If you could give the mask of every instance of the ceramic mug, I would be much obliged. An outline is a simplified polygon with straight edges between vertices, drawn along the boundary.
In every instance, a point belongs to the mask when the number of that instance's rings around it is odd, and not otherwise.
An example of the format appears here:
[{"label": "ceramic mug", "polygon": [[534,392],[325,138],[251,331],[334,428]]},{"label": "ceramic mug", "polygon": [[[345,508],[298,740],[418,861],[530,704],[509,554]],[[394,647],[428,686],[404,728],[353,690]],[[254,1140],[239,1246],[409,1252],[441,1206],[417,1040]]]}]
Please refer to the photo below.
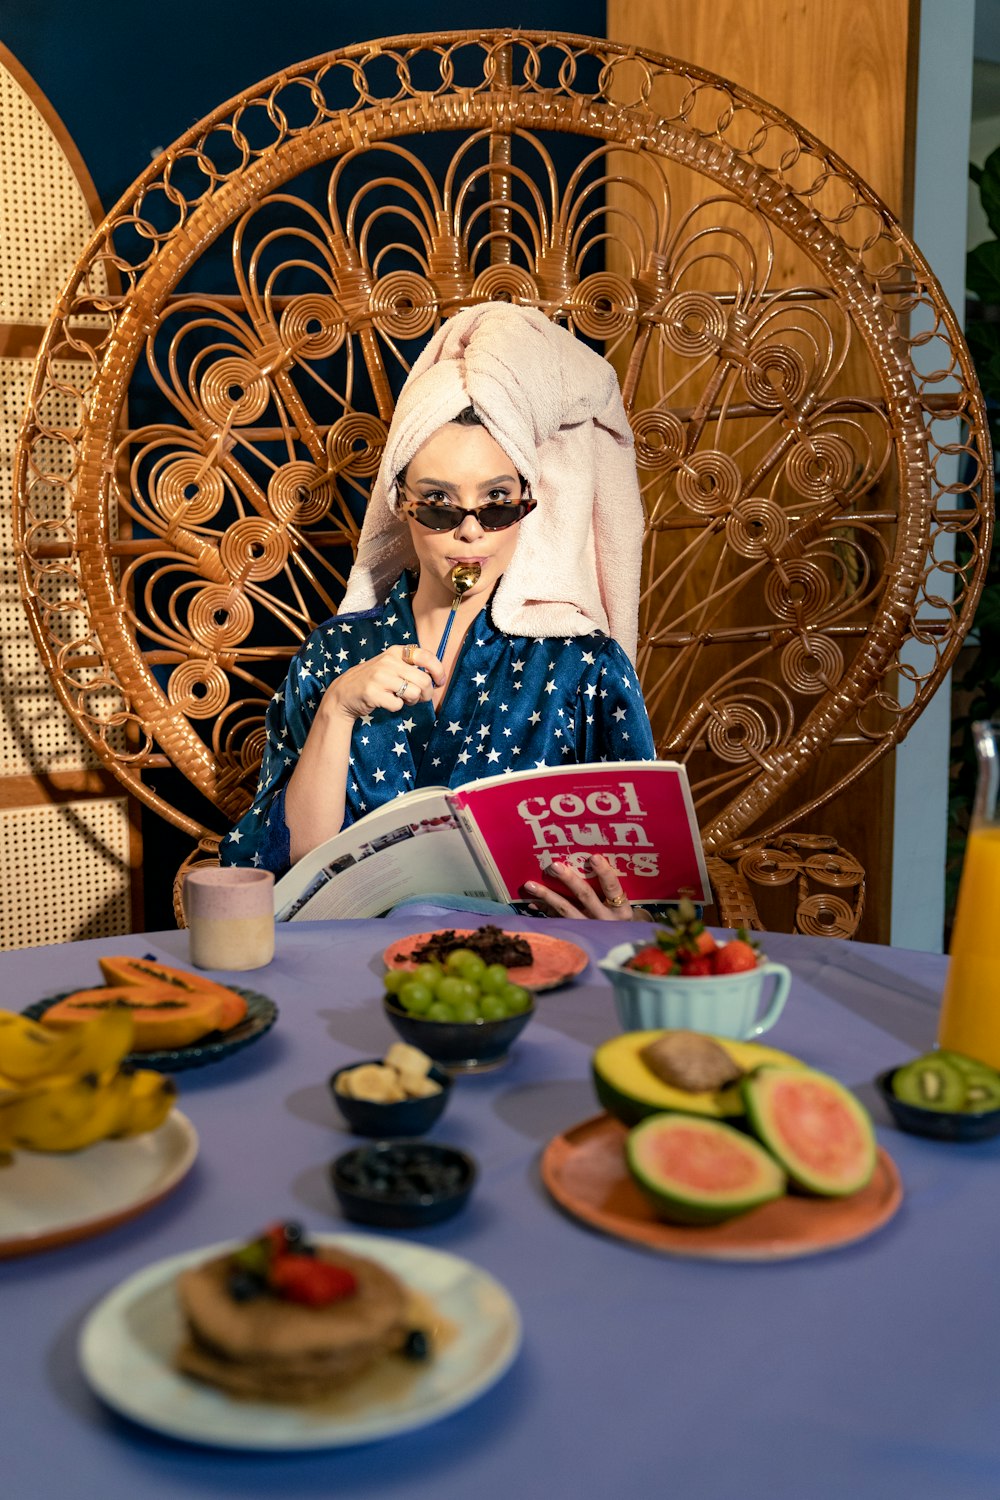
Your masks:
[{"label": "ceramic mug", "polygon": [[269,870],[235,866],[231,867],[197,867],[187,873],[183,888],[183,906],[189,934],[189,953],[192,964],[200,968],[238,971],[260,968],[273,959],[275,936],[274,901],[274,876]]},{"label": "ceramic mug", "polygon": [[619,1020],[624,1030],[684,1029],[740,1040],[757,1038],[774,1026],[787,1000],[791,979],[787,966],[767,961],[752,970],[727,975],[690,977],[652,975],[620,967],[635,953],[637,944],[625,943],[615,946],[598,965],[611,981]]}]

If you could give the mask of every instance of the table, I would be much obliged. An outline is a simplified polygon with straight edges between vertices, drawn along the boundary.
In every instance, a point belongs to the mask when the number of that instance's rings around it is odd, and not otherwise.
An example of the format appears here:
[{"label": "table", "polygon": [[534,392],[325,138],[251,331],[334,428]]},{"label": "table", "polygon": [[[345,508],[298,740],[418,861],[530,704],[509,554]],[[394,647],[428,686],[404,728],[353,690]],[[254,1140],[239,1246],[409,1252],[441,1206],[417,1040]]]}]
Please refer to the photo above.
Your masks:
[{"label": "table", "polygon": [[[886,1500],[995,1500],[1000,1492],[1000,1423],[997,1418],[1000,1203],[1000,1141],[956,1148],[893,1130],[869,1082],[878,1071],[932,1045],[945,959],[840,941],[768,935],[767,952],[793,969],[792,997],[769,1040],[858,1089],[903,1177],[906,1197],[897,1218],[869,1240],[824,1256],[780,1264],[730,1265],[665,1258],[588,1231],[553,1207],[539,1179],[539,1152],[553,1135],[596,1112],[588,1071],[593,1045],[617,1031],[608,983],[592,965],[575,985],[540,996],[539,1010],[505,1071],[462,1080],[434,1136],[471,1150],[482,1166],[478,1190],[464,1215],[412,1237],[467,1257],[499,1278],[518,1303],[526,1329],[521,1355],[503,1380],[478,1402],[428,1429],[364,1447],[293,1456],[202,1449],[154,1436],[113,1416],[90,1393],[75,1362],[78,1330],[92,1304],[129,1274],[168,1255],[243,1234],[274,1218],[300,1218],[312,1229],[344,1229],[327,1184],[326,1163],[352,1140],[336,1127],[326,1076],[344,1062],[380,1054],[391,1037],[378,1002],[381,948],[407,933],[456,923],[441,914],[362,922],[288,924],[279,931],[275,963],[240,980],[272,995],[282,1010],[277,1028],[251,1048],[215,1066],[179,1075],[181,1104],[201,1135],[201,1156],[186,1181],[154,1210],[98,1238],[0,1265],[3,1494],[11,1500],[258,1496],[508,1500],[513,1496],[613,1500],[668,1496],[681,1500]],[[3,1003],[14,1010],[50,993],[98,982],[97,954],[122,951],[185,963],[186,935],[167,931],[0,955]],[[608,923],[567,922],[545,927],[582,944],[593,957],[643,929]]]}]

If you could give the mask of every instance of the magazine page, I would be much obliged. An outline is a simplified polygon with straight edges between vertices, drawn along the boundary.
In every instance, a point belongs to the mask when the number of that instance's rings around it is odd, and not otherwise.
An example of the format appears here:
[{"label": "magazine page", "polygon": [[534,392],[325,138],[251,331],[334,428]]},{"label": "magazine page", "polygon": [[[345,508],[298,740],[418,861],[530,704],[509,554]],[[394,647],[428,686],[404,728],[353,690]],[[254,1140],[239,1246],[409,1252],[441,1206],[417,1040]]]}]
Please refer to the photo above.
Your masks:
[{"label": "magazine page", "polygon": [[357,822],[299,861],[275,886],[275,912],[278,921],[359,918],[378,916],[400,901],[434,892],[491,897],[490,892],[441,789],[430,789],[401,797]]},{"label": "magazine page", "polygon": [[452,793],[452,802],[488,848],[494,872],[507,900],[522,901],[521,886],[532,879],[564,893],[562,883],[545,873],[553,861],[568,863],[587,875],[586,860],[593,853],[604,855],[616,869],[626,896],[632,901],[658,903],[675,901],[685,894],[698,902],[712,899],[685,767],[673,762],[609,762],[520,772],[471,784]]}]

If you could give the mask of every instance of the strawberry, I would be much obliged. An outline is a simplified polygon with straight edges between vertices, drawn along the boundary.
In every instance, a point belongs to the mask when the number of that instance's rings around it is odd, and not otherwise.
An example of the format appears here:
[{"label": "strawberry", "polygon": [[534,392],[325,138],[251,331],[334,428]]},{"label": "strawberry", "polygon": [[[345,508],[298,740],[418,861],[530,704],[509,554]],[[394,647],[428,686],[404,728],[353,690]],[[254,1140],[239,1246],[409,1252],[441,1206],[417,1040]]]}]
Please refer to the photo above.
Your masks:
[{"label": "strawberry", "polygon": [[353,1273],[345,1268],[330,1264],[308,1255],[282,1253],[274,1256],[269,1269],[268,1283],[272,1290],[285,1299],[315,1307],[325,1306],[353,1295],[357,1290],[357,1281]]},{"label": "strawberry", "polygon": [[714,971],[713,956],[707,953],[702,955],[698,954],[681,958],[680,969],[681,975],[685,977],[699,977],[711,975]]},{"label": "strawberry", "polygon": [[717,974],[730,974],[748,971],[757,967],[759,960],[759,954],[750,942],[741,938],[736,938],[718,948],[713,958],[713,972]]},{"label": "strawberry", "polygon": [[657,945],[651,944],[639,950],[624,966],[629,969],[660,975],[667,974],[672,970],[672,958]]}]

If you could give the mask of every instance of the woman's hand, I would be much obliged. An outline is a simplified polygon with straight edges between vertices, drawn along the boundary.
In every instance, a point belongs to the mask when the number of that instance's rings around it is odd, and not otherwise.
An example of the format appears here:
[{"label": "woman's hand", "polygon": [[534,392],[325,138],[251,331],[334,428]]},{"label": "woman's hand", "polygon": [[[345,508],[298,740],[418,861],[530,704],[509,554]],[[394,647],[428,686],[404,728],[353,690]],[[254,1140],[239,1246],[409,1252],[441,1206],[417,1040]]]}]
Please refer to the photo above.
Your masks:
[{"label": "woman's hand", "polygon": [[647,914],[639,908],[634,908],[624,896],[618,876],[608,860],[596,854],[588,859],[590,872],[599,881],[600,891],[595,891],[587,879],[570,865],[552,862],[547,872],[559,879],[567,888],[567,895],[558,894],[537,882],[527,882],[522,890],[545,915],[615,921],[649,920]]},{"label": "woman's hand", "polygon": [[364,717],[377,709],[383,709],[396,713],[421,701],[430,700],[434,690],[443,685],[446,670],[432,653],[420,647],[392,647],[355,665],[333,679],[323,696],[322,706],[326,713],[338,711],[352,720]]}]

